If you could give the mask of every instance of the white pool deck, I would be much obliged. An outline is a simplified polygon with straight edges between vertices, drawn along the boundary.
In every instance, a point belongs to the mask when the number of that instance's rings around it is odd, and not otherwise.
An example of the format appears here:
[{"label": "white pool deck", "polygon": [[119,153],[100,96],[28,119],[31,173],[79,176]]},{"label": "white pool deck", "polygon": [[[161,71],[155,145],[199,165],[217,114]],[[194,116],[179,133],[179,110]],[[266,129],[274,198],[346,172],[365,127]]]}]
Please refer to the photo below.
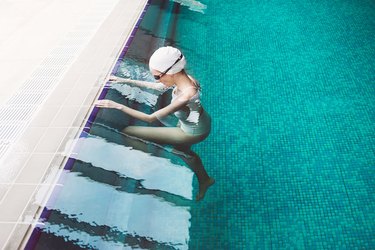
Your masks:
[{"label": "white pool deck", "polygon": [[44,205],[57,180],[71,146],[69,142],[79,135],[96,99],[111,71],[114,64],[146,4],[145,0],[0,0],[0,166],[0,249],[22,249],[31,232]]}]

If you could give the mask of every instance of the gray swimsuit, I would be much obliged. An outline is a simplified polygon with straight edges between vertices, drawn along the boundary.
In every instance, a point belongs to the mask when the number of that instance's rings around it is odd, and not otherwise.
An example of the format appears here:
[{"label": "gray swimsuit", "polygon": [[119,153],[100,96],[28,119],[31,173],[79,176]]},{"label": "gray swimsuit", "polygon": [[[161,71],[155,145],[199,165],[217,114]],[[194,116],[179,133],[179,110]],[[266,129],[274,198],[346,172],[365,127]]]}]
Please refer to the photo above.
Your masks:
[{"label": "gray swimsuit", "polygon": [[[201,104],[200,95],[200,88],[198,84],[194,88],[198,89],[197,93],[192,97],[190,99],[188,103],[181,109],[175,112],[174,114],[179,120],[180,128],[186,133],[192,135],[205,135],[209,133],[211,128],[211,119],[210,117],[203,108]],[[172,93],[172,102],[180,95],[176,95],[176,87]]]}]

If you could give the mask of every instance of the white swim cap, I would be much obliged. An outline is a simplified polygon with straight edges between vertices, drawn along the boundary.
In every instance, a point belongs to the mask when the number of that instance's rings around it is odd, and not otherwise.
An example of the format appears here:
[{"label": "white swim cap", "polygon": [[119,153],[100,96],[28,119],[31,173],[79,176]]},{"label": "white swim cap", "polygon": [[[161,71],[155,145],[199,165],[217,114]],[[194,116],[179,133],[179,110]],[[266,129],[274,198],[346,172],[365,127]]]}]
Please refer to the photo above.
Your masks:
[{"label": "white swim cap", "polygon": [[150,58],[149,63],[149,67],[152,69],[162,72],[166,71],[169,67],[171,67],[182,55],[182,58],[166,73],[169,74],[173,74],[177,73],[181,71],[185,68],[186,62],[185,58],[182,54],[181,51],[173,47],[169,46],[165,47],[162,47],[156,50]]}]

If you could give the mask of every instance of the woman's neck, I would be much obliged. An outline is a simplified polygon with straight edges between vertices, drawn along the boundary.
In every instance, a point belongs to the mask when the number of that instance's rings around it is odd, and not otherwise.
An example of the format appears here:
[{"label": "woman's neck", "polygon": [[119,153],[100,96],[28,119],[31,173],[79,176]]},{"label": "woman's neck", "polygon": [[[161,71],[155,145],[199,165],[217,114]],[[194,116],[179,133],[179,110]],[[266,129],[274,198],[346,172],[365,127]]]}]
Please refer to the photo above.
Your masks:
[{"label": "woman's neck", "polygon": [[180,90],[182,90],[189,87],[195,86],[194,82],[184,71],[175,75],[175,86]]}]

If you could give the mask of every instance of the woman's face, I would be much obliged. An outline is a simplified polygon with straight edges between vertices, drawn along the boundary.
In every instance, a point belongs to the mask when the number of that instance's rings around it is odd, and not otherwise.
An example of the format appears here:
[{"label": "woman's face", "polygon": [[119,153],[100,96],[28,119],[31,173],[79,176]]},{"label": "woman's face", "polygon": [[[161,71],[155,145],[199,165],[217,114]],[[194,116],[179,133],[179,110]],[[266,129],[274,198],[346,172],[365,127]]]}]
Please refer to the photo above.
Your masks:
[{"label": "woman's face", "polygon": [[[163,84],[168,87],[173,86],[174,84],[173,76],[171,75],[165,74],[161,76],[159,80],[155,80],[161,82]],[[159,71],[152,69],[151,70],[152,75],[156,76],[160,76],[162,73]]]}]

